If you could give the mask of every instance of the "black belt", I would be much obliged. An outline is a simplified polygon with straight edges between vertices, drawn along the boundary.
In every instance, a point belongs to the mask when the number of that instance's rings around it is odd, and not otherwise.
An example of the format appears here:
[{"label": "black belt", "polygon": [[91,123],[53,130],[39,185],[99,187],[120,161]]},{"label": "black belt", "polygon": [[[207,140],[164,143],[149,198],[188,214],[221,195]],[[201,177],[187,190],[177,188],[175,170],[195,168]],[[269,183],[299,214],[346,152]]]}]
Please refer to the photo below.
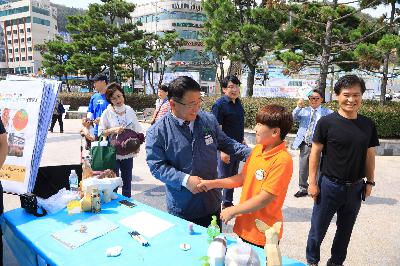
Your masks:
[{"label": "black belt", "polygon": [[360,179],[356,181],[347,181],[339,179],[332,177],[326,176],[324,175],[326,178],[335,183],[338,184],[346,186],[354,186],[365,180],[361,179]]}]

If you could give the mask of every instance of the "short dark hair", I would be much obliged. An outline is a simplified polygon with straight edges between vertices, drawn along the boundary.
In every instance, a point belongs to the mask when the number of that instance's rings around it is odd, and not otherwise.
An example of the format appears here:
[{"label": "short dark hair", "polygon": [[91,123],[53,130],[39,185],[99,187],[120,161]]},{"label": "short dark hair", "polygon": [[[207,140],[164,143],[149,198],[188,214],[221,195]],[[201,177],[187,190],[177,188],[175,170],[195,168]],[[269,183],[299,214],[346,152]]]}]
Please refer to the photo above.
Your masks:
[{"label": "short dark hair", "polygon": [[200,85],[193,79],[191,77],[185,76],[180,76],[172,81],[169,85],[168,88],[168,94],[169,98],[182,99],[187,91],[201,91]]},{"label": "short dark hair", "polygon": [[313,89],[310,94],[309,96],[313,93],[318,93],[320,95],[323,100],[324,98],[322,91],[319,89]]},{"label": "short dark hair", "polygon": [[291,113],[286,107],[274,104],[270,104],[260,108],[256,115],[256,122],[262,124],[271,128],[280,128],[280,139],[283,140],[291,129],[293,124],[293,118]]},{"label": "short dark hair", "polygon": [[118,83],[117,83],[114,82],[107,85],[106,90],[105,96],[107,101],[112,105],[111,100],[111,99],[113,95],[116,91],[120,91],[122,94],[125,102],[126,102],[126,98],[124,92],[124,91]]},{"label": "short dark hair", "polygon": [[168,93],[168,86],[164,84],[163,84],[159,86],[158,89],[163,91],[167,93]]},{"label": "short dark hair", "polygon": [[221,87],[223,88],[227,88],[228,86],[229,81],[233,83],[234,84],[239,85],[241,84],[240,80],[235,76],[233,75],[229,75],[225,77],[221,82]]},{"label": "short dark hair", "polygon": [[339,78],[339,80],[335,83],[334,90],[335,94],[338,95],[339,95],[342,89],[352,87],[356,85],[359,85],[361,89],[361,93],[363,94],[365,92],[366,88],[364,80],[356,75],[346,75]]},{"label": "short dark hair", "polygon": [[100,73],[96,75],[91,79],[93,82],[100,81],[106,81],[104,82],[108,83],[108,79],[107,75],[103,74],[104,73]]}]

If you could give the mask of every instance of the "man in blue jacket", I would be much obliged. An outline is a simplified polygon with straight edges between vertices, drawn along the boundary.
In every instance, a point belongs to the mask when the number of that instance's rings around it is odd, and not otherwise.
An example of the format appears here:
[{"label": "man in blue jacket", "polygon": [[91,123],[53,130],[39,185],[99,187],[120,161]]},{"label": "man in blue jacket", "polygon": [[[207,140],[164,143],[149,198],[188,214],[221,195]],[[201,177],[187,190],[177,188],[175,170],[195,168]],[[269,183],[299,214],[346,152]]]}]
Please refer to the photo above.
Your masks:
[{"label": "man in blue jacket", "polygon": [[171,111],[162,118],[147,131],[146,142],[147,163],[153,176],[166,184],[167,204],[168,212],[174,215],[206,227],[210,224],[212,215],[216,215],[220,224],[219,216],[221,209],[221,190],[215,189],[205,192],[196,187],[202,179],[214,179],[218,178],[217,169],[217,149],[244,160],[249,156],[251,149],[226,136],[212,114],[200,111],[201,102],[200,85],[190,77],[182,76],[172,81],[169,86],[169,94]]},{"label": "man in blue jacket", "polygon": [[308,176],[309,159],[312,143],[312,138],[317,121],[322,117],[327,115],[333,112],[333,111],[327,108],[322,107],[323,98],[321,90],[314,89],[308,98],[309,100],[309,107],[305,107],[303,99],[300,99],[297,104],[297,106],[292,113],[294,121],[299,122],[299,128],[295,139],[292,146],[293,149],[297,149],[300,148],[299,167],[299,191],[295,193],[294,197],[303,197],[308,195],[307,190],[308,186],[307,182]]}]

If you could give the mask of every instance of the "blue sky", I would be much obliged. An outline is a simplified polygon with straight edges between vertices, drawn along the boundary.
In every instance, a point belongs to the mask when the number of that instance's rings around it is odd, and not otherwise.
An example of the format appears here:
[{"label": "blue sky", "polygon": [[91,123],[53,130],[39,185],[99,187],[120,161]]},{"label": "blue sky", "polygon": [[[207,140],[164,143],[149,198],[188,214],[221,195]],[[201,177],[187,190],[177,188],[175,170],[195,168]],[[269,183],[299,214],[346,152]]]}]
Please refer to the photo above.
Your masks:
[{"label": "blue sky", "polygon": [[[51,2],[58,4],[60,4],[71,7],[82,8],[87,8],[90,3],[101,3],[101,1],[99,0],[51,0]],[[372,15],[373,16],[378,16],[378,17],[385,11],[385,7],[382,6],[377,9],[368,9],[368,13]],[[133,2],[136,3],[141,2],[143,1],[137,0],[129,0],[129,2]],[[342,2],[350,2],[348,1],[339,1]],[[400,7],[400,5],[396,4],[397,7]]]}]

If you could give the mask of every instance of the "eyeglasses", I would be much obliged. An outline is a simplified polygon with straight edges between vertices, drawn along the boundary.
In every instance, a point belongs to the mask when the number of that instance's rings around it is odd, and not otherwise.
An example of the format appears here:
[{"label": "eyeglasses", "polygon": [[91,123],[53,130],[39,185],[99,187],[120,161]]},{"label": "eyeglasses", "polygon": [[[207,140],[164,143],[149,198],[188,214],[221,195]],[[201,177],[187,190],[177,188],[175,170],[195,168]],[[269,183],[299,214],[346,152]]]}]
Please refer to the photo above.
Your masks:
[{"label": "eyeglasses", "polygon": [[321,99],[320,97],[308,97],[309,100],[316,100],[314,101]]},{"label": "eyeglasses", "polygon": [[199,102],[189,104],[183,103],[175,99],[173,100],[176,102],[188,108],[192,109],[199,106],[203,103],[203,99],[201,98]]}]

